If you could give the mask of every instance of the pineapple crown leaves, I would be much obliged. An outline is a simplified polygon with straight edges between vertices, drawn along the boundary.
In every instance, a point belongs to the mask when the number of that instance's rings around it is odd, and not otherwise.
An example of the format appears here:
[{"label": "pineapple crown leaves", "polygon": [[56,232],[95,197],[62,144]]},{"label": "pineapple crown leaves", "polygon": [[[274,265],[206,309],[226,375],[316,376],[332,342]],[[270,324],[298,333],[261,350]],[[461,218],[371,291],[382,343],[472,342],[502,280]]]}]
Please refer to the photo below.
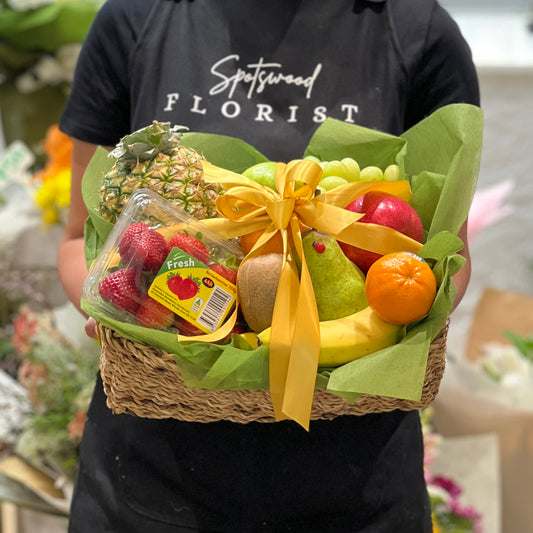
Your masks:
[{"label": "pineapple crown leaves", "polygon": [[157,121],[153,121],[152,125],[145,127],[123,137],[114,150],[108,155],[117,159],[146,161],[154,159],[160,153],[165,153],[179,144],[181,137],[181,132],[189,129],[183,126],[172,126],[167,122],[163,123]]}]

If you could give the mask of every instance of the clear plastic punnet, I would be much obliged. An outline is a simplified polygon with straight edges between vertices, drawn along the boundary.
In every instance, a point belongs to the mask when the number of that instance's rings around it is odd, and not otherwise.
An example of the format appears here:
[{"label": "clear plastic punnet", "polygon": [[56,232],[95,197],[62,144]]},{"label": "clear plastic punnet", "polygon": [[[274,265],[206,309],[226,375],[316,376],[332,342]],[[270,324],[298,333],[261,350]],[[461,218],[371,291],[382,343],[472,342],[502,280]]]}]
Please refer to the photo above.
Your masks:
[{"label": "clear plastic punnet", "polygon": [[192,336],[213,333],[224,323],[236,305],[236,282],[237,270],[243,254],[237,241],[227,241],[204,224],[150,190],[142,189],[133,194],[117,221],[98,256],[91,266],[83,288],[82,298],[85,304],[115,320],[164,331],[175,331],[181,335]]}]

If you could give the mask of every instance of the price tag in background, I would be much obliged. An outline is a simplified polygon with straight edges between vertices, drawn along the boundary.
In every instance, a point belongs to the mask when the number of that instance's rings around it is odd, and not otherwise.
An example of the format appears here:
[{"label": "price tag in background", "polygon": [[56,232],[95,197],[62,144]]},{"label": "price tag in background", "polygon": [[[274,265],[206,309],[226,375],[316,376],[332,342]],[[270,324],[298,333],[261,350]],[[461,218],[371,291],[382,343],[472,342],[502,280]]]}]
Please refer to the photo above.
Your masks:
[{"label": "price tag in background", "polygon": [[14,141],[2,152],[0,152],[0,191],[4,190],[9,185],[15,183],[23,185],[27,185],[31,176],[30,168],[35,161],[34,153],[21,141]]}]

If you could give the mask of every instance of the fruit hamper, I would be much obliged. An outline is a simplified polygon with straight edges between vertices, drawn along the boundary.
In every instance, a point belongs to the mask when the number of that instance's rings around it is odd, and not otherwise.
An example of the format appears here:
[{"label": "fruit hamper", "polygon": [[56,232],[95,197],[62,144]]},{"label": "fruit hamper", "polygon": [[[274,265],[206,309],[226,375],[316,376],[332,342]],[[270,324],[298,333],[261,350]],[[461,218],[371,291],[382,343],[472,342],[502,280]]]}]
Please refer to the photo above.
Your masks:
[{"label": "fruit hamper", "polygon": [[[98,322],[102,347],[101,372],[109,407],[115,412],[153,418],[172,418],[206,422],[224,419],[241,422],[292,419],[307,428],[309,420],[351,414],[417,409],[429,405],[436,395],[444,370],[447,327],[455,293],[452,277],[465,261],[458,253],[463,245],[457,234],[467,217],[479,166],[482,120],[478,107],[454,104],[439,110],[399,137],[329,119],[313,134],[302,161],[278,165],[273,189],[246,178],[245,170],[267,159],[240,139],[188,132],[179,135],[179,155],[170,158],[169,128],[159,131],[159,146],[151,158],[142,159],[148,145],[132,135],[124,139],[111,156],[99,148],[88,168],[82,185],[89,216],[86,225],[86,255],[90,270],[82,299],[83,309]],[[364,331],[365,341],[352,346],[324,345],[332,336],[328,319],[318,315],[319,304],[305,247],[307,233],[317,231],[343,243],[384,255],[405,250],[430,267],[437,287],[429,311],[404,324],[386,325],[365,301],[353,314],[358,332]],[[271,305],[271,326],[260,332],[251,331],[243,317],[246,299],[240,295],[234,275],[263,253],[278,238],[284,242],[277,293]],[[122,269],[134,274],[143,260],[119,248],[127,230],[140,222],[164,237],[167,245],[157,264],[141,275],[143,291],[134,293],[135,307],[127,311],[101,288],[102,278]],[[394,230],[356,222],[363,215],[345,212],[347,204],[366,191],[387,191],[408,201],[424,225],[420,243]],[[396,168],[393,177],[358,179],[337,187],[320,187],[325,162],[348,159],[357,161],[360,167]],[[209,299],[202,281],[212,284],[235,296],[217,316],[218,324],[203,322],[180,307],[182,297],[190,302]],[[182,258],[168,243],[176,231],[205,240],[208,256],[193,258],[185,277],[174,267]],[[119,158],[124,165],[124,155],[137,170],[134,178],[117,171]],[[169,181],[168,172],[176,160],[184,177]],[[167,311],[155,312],[156,304],[140,303],[146,291]],[[245,250],[242,237],[254,234],[259,239]],[[384,342],[376,344],[372,336],[377,326]],[[339,352],[346,360],[327,358]],[[139,169],[139,162],[150,170],[144,174]],[[143,323],[135,314],[149,315]],[[189,287],[181,296],[186,278]],[[161,214],[170,205],[168,217]],[[322,239],[311,239],[313,246]],[[148,213],[157,204],[156,213]]]}]

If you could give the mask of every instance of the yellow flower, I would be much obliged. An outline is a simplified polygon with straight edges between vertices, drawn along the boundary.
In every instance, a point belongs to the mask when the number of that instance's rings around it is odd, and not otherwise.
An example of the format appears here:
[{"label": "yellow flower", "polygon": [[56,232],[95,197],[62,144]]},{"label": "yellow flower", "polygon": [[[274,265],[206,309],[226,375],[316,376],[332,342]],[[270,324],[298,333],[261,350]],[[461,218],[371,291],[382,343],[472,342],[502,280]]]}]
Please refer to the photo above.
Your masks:
[{"label": "yellow flower", "polygon": [[35,202],[41,209],[43,213],[43,221],[48,225],[57,223],[65,218],[66,212],[70,204],[70,196],[72,140],[60,131],[57,124],[53,124],[48,128],[45,140],[41,143],[48,160],[43,169],[33,175],[32,182],[37,189],[35,195]]},{"label": "yellow flower", "polygon": [[52,225],[58,223],[60,219],[59,220],[59,215],[58,211],[54,208],[49,208],[44,210],[43,209],[43,213],[42,218],[44,223],[48,225]]},{"label": "yellow flower", "polygon": [[54,224],[58,222],[62,219],[62,215],[66,211],[70,204],[70,192],[71,172],[70,168],[66,168],[60,170],[43,181],[40,187],[35,194],[35,202],[40,207],[43,212],[43,221],[47,224]]},{"label": "yellow flower", "polygon": [[70,204],[70,194],[71,176],[71,172],[70,168],[66,168],[61,171],[56,175],[54,179],[56,191],[56,201],[57,205],[61,208],[67,208]]},{"label": "yellow flower", "polygon": [[432,517],[433,533],[441,533],[441,529],[439,526],[437,518],[435,514],[433,513],[432,512]]},{"label": "yellow flower", "polygon": [[54,204],[54,196],[53,191],[50,186],[43,186],[39,189],[38,189],[35,196],[35,200],[38,206],[43,210]]}]

